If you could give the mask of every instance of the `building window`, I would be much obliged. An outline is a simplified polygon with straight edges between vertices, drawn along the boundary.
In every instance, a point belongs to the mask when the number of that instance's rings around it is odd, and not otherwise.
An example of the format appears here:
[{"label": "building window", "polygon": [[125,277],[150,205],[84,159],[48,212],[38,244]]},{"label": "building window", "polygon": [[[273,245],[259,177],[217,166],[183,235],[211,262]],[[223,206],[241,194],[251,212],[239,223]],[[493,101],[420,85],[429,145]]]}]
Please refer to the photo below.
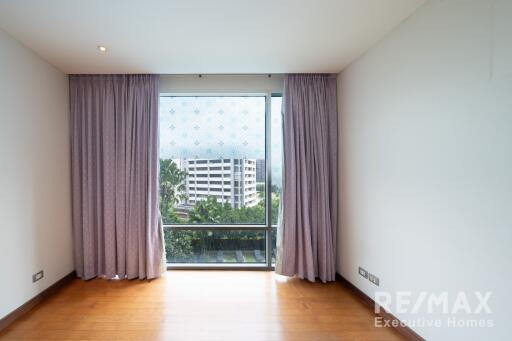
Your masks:
[{"label": "building window", "polygon": [[274,247],[275,231],[280,195],[280,183],[269,186],[275,178],[274,173],[277,169],[270,163],[272,168],[267,170],[267,162],[282,159],[274,156],[274,130],[282,128],[273,128],[275,101],[280,103],[280,97],[263,96],[160,96],[160,149],[161,167],[172,167],[172,171],[166,170],[160,174],[160,209],[164,223],[168,264],[198,263],[202,264],[221,263],[259,264],[270,269],[275,253]]}]

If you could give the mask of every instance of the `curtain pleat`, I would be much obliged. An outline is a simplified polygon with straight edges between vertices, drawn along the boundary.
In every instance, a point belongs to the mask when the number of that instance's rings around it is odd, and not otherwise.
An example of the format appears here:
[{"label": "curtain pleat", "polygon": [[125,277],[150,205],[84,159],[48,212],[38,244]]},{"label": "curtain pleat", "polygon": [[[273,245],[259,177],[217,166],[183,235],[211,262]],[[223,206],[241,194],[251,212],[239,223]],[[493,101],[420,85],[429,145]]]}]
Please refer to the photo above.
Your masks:
[{"label": "curtain pleat", "polygon": [[158,117],[159,79],[157,75],[70,75],[70,108],[74,247],[75,253],[75,267],[78,276],[88,280],[97,276],[127,278],[157,278],[162,271],[163,235],[159,222],[158,201]]},{"label": "curtain pleat", "polygon": [[283,190],[282,211],[280,219],[277,244],[278,256],[276,271],[282,275],[295,276],[313,281],[318,278],[323,282],[335,280],[335,254],[337,218],[337,121],[336,98],[336,78],[330,75],[316,74],[285,75],[283,98],[284,105],[283,136],[284,153],[283,174]]}]

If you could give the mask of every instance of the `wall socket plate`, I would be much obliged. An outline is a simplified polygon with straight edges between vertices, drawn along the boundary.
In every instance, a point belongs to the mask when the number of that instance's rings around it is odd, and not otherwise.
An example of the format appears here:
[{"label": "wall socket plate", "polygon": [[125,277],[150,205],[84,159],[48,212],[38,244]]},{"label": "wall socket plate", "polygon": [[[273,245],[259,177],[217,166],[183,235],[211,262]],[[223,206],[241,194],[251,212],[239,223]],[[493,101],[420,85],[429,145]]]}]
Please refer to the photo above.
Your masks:
[{"label": "wall socket plate", "polygon": [[34,283],[40,280],[44,277],[44,271],[42,270],[32,275],[32,279],[33,283]]},{"label": "wall socket plate", "polygon": [[361,267],[360,266],[358,271],[361,276],[367,279],[368,279],[368,271]]},{"label": "wall socket plate", "polygon": [[368,278],[370,282],[371,282],[377,286],[379,286],[379,284],[380,282],[378,277],[370,273]]}]

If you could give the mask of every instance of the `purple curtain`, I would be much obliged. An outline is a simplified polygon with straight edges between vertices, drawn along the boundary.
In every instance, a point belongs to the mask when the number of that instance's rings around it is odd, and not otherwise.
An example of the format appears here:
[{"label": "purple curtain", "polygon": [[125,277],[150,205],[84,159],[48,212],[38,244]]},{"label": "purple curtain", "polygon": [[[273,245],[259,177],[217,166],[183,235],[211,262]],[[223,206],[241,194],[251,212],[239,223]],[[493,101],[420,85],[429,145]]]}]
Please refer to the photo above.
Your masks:
[{"label": "purple curtain", "polygon": [[289,276],[296,275],[314,282],[317,277],[323,282],[335,280],[336,229],[337,223],[337,120],[336,97],[336,78],[330,75],[314,74],[300,74],[296,75],[286,75],[283,94],[284,108],[283,139],[284,149],[282,210],[278,235],[278,260],[275,268],[278,273]]},{"label": "purple curtain", "polygon": [[126,278],[152,278],[160,276],[162,267],[163,238],[159,223],[158,198],[158,123],[159,77],[155,75],[70,75],[70,106],[72,177],[72,194],[75,268],[78,276],[87,280],[98,276]]}]

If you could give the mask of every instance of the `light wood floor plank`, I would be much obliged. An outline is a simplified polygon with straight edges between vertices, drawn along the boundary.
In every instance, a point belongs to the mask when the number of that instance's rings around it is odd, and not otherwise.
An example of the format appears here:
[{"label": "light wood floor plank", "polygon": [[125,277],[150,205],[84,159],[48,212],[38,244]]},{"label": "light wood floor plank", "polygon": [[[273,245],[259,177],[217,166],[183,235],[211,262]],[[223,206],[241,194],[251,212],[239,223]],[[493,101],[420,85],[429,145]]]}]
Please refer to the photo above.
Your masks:
[{"label": "light wood floor plank", "polygon": [[88,281],[76,280],[45,301],[12,325],[0,335],[0,340],[108,340],[235,341],[356,341],[391,341],[404,339],[392,328],[374,328],[374,313],[355,297],[350,290],[337,283],[322,284],[287,278],[276,275],[272,272],[246,271],[168,271],[163,278],[151,281],[111,281],[99,279]]}]

